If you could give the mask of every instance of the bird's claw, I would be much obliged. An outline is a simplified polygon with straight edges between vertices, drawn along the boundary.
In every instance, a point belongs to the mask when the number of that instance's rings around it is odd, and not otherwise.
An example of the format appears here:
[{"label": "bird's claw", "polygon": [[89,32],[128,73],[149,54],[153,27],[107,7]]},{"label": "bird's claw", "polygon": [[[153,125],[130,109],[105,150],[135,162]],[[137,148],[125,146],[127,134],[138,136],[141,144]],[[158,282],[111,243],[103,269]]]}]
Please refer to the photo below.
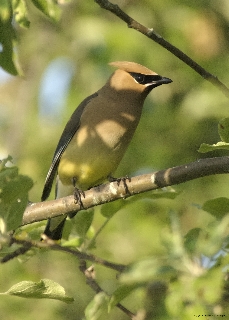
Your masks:
[{"label": "bird's claw", "polygon": [[85,199],[85,193],[84,191],[77,188],[76,185],[76,179],[77,178],[73,177],[73,181],[74,191],[73,196],[74,194],[74,201],[77,205],[78,203],[80,207],[80,209],[84,209],[84,206],[82,200],[82,195]]},{"label": "bird's claw", "polygon": [[78,203],[80,207],[80,209],[84,209],[84,206],[82,200],[82,195],[85,199],[85,193],[84,191],[79,189],[75,187],[74,190],[74,194],[73,192],[74,197],[74,201],[77,205]]}]

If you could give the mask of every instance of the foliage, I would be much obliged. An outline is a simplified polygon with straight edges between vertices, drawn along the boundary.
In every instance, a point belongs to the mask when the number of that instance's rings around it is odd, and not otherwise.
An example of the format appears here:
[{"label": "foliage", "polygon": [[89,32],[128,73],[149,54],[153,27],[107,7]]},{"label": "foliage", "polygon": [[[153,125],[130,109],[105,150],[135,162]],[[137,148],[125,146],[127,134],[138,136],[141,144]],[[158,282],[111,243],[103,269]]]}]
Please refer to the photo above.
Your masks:
[{"label": "foliage", "polygon": [[223,149],[228,150],[229,148],[229,142],[228,144],[229,138],[229,118],[224,118],[220,120],[218,126],[218,131],[220,136],[222,140],[216,144],[211,145],[204,143],[200,146],[199,151],[200,152],[204,153],[206,152]]},{"label": "foliage", "polygon": [[[154,68],[156,72],[173,79],[173,84],[164,88],[157,88],[147,100],[140,125],[132,143],[117,172],[117,176],[132,175],[166,168],[192,161],[202,156],[228,155],[228,101],[222,94],[166,51],[136,32],[125,27],[123,23],[91,1],[2,0],[0,4],[0,66],[13,76],[20,73],[21,77],[7,77],[5,82],[0,83],[0,153],[4,159],[0,165],[0,230],[1,256],[20,250],[20,245],[16,243],[11,244],[9,231],[17,228],[21,224],[23,212],[28,201],[28,190],[32,201],[39,201],[43,183],[61,130],[71,113],[84,97],[101,87],[111,72],[106,65],[111,60],[132,60]],[[125,314],[116,309],[117,303],[122,303],[128,310],[137,313],[137,319],[193,319],[205,314],[211,319],[228,314],[228,243],[229,217],[228,180],[226,175],[195,180],[178,187],[145,194],[126,200],[111,203],[88,213],[82,212],[67,223],[62,246],[71,250],[76,249],[128,267],[119,275],[97,263],[90,278],[85,271],[83,277],[78,268],[78,259],[73,255],[54,251],[49,248],[32,249],[18,258],[1,265],[1,317],[7,319],[83,319],[128,319]],[[228,7],[225,1],[218,2],[202,0],[197,2],[160,0],[154,1],[145,0],[140,2],[119,1],[120,6],[144,25],[151,26],[166,38],[224,81],[228,74]],[[19,228],[14,236],[19,240],[39,239],[45,225],[40,223]],[[60,91],[58,80],[64,79],[65,70],[68,74],[67,91],[63,104],[50,105]],[[56,71],[60,66],[60,72],[49,78],[48,99],[42,101],[42,85],[54,60]],[[93,285],[93,278],[104,290],[95,294],[86,286],[84,277]],[[9,165],[11,158],[6,155],[11,153],[21,171],[15,166]],[[68,295],[74,297],[74,303],[67,305],[51,300],[73,301]],[[15,298],[9,295],[22,296],[28,298],[49,298],[40,300]]]},{"label": "foliage", "polygon": [[42,279],[39,283],[35,283],[31,281],[23,281],[13,286],[3,294],[8,295],[10,295],[27,298],[33,298],[40,299],[44,298],[53,299],[59,300],[65,302],[72,302],[75,300],[74,299],[66,296],[65,293],[64,288],[62,287],[58,284],[51,280],[47,279]]},{"label": "foliage", "polygon": [[3,218],[5,223],[5,227],[6,231],[13,230],[17,228],[22,224],[22,220],[23,214],[25,209],[28,204],[28,191],[32,188],[33,184],[32,180],[28,177],[18,173],[18,168],[14,166],[7,167],[7,163],[13,159],[9,157],[0,161],[0,206],[1,218]]}]

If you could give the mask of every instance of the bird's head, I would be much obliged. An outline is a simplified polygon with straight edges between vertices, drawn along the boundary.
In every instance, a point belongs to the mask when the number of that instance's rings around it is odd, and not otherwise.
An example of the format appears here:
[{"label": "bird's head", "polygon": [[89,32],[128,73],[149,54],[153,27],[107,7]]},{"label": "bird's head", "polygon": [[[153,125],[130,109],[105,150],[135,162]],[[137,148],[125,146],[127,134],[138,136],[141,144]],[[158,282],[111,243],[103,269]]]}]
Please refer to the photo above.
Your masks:
[{"label": "bird's head", "polygon": [[138,94],[145,93],[145,96],[154,88],[163,84],[167,84],[172,82],[172,80],[168,78],[161,76],[147,68],[139,64],[132,62],[120,61],[110,63],[111,66],[118,68],[112,75],[109,83],[111,87],[118,91],[132,92],[136,92]]}]

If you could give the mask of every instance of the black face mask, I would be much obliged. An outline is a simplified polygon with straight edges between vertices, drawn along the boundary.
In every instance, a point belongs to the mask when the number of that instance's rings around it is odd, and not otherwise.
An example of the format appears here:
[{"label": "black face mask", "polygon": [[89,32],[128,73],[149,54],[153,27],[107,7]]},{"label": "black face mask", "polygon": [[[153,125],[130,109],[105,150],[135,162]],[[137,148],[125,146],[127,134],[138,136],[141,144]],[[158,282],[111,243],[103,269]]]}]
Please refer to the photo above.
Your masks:
[{"label": "black face mask", "polygon": [[139,73],[129,72],[130,75],[140,84],[144,85],[148,84],[150,89],[152,89],[163,84],[166,84],[172,82],[172,80],[168,78],[160,76],[161,75],[147,75]]}]

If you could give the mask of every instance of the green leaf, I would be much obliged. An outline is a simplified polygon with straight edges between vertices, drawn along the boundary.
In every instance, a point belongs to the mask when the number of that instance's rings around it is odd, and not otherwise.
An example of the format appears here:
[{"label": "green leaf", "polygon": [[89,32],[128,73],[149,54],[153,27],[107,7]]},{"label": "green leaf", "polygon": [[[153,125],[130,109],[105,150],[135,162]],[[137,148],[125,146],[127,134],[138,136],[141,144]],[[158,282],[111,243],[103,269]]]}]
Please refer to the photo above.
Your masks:
[{"label": "green leaf", "polygon": [[30,25],[29,18],[28,20],[28,15],[27,6],[25,0],[13,0],[12,3],[13,11],[15,20],[21,27],[28,28]]},{"label": "green leaf", "polygon": [[171,318],[167,312],[166,293],[167,295],[167,284],[163,281],[157,281],[157,280],[148,284],[146,293],[145,298],[144,308],[145,308],[147,316],[147,319],[167,320]]},{"label": "green leaf", "polygon": [[3,160],[1,164],[0,177],[0,214],[2,219],[3,217],[7,227],[7,230],[13,230],[20,226],[21,224],[24,211],[28,203],[28,191],[32,188],[33,184],[32,180],[28,177],[23,175],[18,174],[18,167],[7,167],[3,164],[7,160]]},{"label": "green leaf", "polygon": [[82,238],[76,237],[73,238],[62,243],[62,246],[65,247],[80,247],[83,242]]},{"label": "green leaf", "polygon": [[115,290],[110,299],[110,301],[108,307],[108,311],[110,312],[113,307],[114,307],[121,301],[129,295],[131,295],[129,294],[139,286],[134,285],[128,286],[130,285],[122,285],[117,289]]},{"label": "green leaf", "polygon": [[110,218],[127,204],[128,204],[128,201],[120,199],[119,201],[109,202],[111,203],[106,203],[101,206],[101,213],[104,217],[109,218]]},{"label": "green leaf", "polygon": [[229,143],[223,142],[219,142],[216,144],[210,145],[205,143],[201,144],[200,148],[199,148],[198,152],[202,153],[206,153],[212,151],[223,149],[224,150],[229,150]]},{"label": "green leaf", "polygon": [[135,263],[126,271],[120,276],[120,281],[125,284],[128,285],[133,285],[138,283],[140,284],[154,280],[164,280],[171,277],[171,275],[174,275],[175,270],[170,266],[169,265],[165,265],[161,266],[156,259],[147,259]]},{"label": "green leaf", "polygon": [[42,298],[59,300],[68,303],[72,302],[75,300],[73,298],[66,296],[64,288],[57,283],[49,279],[42,279],[42,280],[36,283],[37,282],[29,281],[23,281],[18,283],[14,285],[6,292],[4,294],[8,295],[12,295],[25,298],[31,298],[44,299]]},{"label": "green leaf", "polygon": [[12,158],[9,154],[8,157],[0,160],[0,171],[1,171],[5,168],[7,163],[10,162],[12,163]]},{"label": "green leaf", "polygon": [[229,199],[225,197],[220,197],[218,198],[212,199],[205,202],[202,207],[203,210],[208,212],[218,219],[220,219],[224,217],[228,212],[229,214]]},{"label": "green leaf", "polygon": [[220,136],[222,141],[227,142],[229,142],[229,118],[224,118],[220,120],[218,126],[218,132]]},{"label": "green leaf", "polygon": [[[14,47],[13,43],[15,39],[15,32],[13,28],[12,21],[13,17],[12,15],[12,11],[11,7],[5,7],[4,11],[5,13],[0,15],[0,46],[1,44],[0,53],[0,66],[6,71],[13,75],[17,75],[18,73],[14,63]],[[1,12],[1,8],[2,4],[0,7]]]},{"label": "green leaf", "polygon": [[83,238],[85,237],[92,223],[94,215],[94,210],[93,208],[86,211],[81,211],[77,213],[73,220],[74,226],[75,229],[79,236]]},{"label": "green leaf", "polygon": [[188,252],[190,253],[194,253],[196,249],[196,246],[198,242],[200,231],[201,233],[201,228],[194,228],[190,230],[189,231],[185,236],[184,245]]},{"label": "green leaf", "polygon": [[60,13],[61,13],[60,9],[55,0],[48,0],[50,1],[44,0],[32,0],[33,3],[36,7],[38,9],[44,14],[51,19],[56,22],[60,19]]},{"label": "green leaf", "polygon": [[1,0],[0,3],[0,20],[2,20],[4,22],[8,21],[11,17],[11,5],[9,0]]},{"label": "green leaf", "polygon": [[195,293],[197,298],[200,291],[201,293],[201,299],[205,299],[203,300],[208,304],[212,304],[217,302],[219,298],[222,294],[222,290],[224,283],[224,272],[222,272],[221,268],[212,268],[207,272],[205,273],[201,276],[196,279],[195,284]]},{"label": "green leaf", "polygon": [[107,309],[109,299],[107,295],[103,292],[99,292],[101,293],[96,294],[92,301],[89,303],[85,310],[85,316],[86,320],[96,320],[101,318],[101,314]]}]

